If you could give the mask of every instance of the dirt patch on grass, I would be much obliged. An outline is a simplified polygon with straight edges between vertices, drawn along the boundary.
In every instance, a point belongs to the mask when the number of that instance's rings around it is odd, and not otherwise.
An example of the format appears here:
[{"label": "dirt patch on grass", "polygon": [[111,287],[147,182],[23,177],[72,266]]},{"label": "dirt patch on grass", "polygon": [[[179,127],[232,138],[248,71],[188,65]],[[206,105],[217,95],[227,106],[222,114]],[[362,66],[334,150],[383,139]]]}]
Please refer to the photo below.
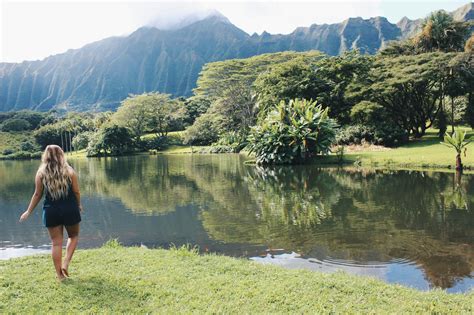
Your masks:
[{"label": "dirt patch on grass", "polygon": [[348,145],[344,146],[344,150],[346,153],[361,152],[372,152],[385,151],[389,151],[393,149],[386,147],[383,146],[366,143],[365,144],[355,145],[357,144]]}]

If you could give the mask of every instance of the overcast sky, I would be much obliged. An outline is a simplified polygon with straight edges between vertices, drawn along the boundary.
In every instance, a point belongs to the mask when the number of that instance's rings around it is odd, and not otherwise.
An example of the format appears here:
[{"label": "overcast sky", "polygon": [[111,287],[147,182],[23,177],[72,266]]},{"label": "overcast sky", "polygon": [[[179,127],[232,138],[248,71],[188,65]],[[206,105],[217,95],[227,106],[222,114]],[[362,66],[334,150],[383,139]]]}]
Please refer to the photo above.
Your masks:
[{"label": "overcast sky", "polygon": [[215,9],[222,13],[235,25],[250,34],[255,32],[260,33],[265,30],[271,33],[289,33],[299,26],[308,26],[312,24],[337,23],[349,17],[360,16],[366,18],[376,16],[386,16],[390,22],[395,23],[404,16],[414,19],[424,17],[433,10],[442,9],[451,11],[469,2],[454,0],[367,0],[357,1],[353,0],[273,1],[163,1],[71,0],[0,0],[0,62],[20,62],[24,60],[42,59],[50,55],[60,53],[72,48],[79,48],[88,43],[112,36],[129,34],[141,26],[153,23],[160,25],[167,25],[176,19],[194,12],[203,12]]}]

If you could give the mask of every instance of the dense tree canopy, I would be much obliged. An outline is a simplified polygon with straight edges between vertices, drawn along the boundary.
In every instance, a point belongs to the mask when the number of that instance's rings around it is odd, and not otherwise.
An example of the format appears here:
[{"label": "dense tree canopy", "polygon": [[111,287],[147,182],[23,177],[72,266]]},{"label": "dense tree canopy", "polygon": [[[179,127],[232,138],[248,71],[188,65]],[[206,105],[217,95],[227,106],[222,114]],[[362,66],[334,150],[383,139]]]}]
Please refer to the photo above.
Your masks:
[{"label": "dense tree canopy", "polygon": [[137,140],[146,132],[155,132],[162,136],[166,136],[169,131],[180,129],[186,113],[184,103],[178,99],[171,99],[169,94],[153,93],[144,94],[131,96],[123,101],[117,112],[113,115],[112,120],[117,124],[128,127]]},{"label": "dense tree canopy", "polygon": [[444,76],[445,67],[456,54],[438,53],[429,53],[411,56],[383,57],[377,59],[366,80],[355,81],[352,85],[350,91],[353,98],[362,100],[369,99],[374,101],[384,107],[398,126],[417,137],[423,136],[427,128],[431,126],[440,108],[440,101],[443,95],[440,83]]}]

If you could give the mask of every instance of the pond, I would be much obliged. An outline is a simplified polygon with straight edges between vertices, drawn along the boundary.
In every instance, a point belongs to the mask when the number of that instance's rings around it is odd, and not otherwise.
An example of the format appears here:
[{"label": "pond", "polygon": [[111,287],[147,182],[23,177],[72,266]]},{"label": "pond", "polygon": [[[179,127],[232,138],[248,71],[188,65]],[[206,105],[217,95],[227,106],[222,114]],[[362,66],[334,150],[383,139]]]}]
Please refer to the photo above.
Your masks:
[{"label": "pond", "polygon": [[[79,174],[85,211],[79,248],[98,247],[111,238],[117,238],[125,245],[144,245],[150,247],[166,247],[188,243],[199,246],[201,252],[215,252],[238,257],[245,257],[265,263],[274,263],[290,268],[303,268],[326,272],[341,270],[351,273],[377,277],[388,282],[401,284],[423,290],[439,287],[451,292],[466,292],[474,287],[474,175],[463,175],[459,182],[453,173],[381,170],[349,168],[322,168],[315,166],[304,166],[261,168],[245,164],[242,155],[174,155],[140,156],[100,159],[77,159],[69,161]],[[33,180],[39,161],[0,161],[0,260],[49,250],[48,234],[41,224],[40,206],[26,223],[18,223],[19,216],[26,208],[34,188]]]}]

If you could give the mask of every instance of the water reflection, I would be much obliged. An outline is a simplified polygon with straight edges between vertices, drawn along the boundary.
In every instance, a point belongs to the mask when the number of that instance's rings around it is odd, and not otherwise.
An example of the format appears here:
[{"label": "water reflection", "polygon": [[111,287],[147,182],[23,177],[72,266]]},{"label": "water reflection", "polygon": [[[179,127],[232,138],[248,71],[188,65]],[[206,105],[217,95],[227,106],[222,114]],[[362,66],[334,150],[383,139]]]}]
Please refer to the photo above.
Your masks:
[{"label": "water reflection", "polygon": [[[390,282],[397,282],[423,289],[434,287],[450,288],[454,291],[463,291],[473,287],[474,255],[474,215],[473,210],[474,176],[468,174],[459,179],[452,173],[393,171],[349,169],[323,169],[312,166],[265,168],[244,165],[241,157],[237,155],[191,156],[144,156],[70,161],[79,173],[86,211],[82,229],[81,247],[99,246],[110,237],[118,237],[127,245],[144,243],[149,246],[164,246],[187,243],[198,244],[202,249],[231,255],[252,257],[295,267],[316,266],[318,270],[344,269],[349,272],[374,275]],[[38,165],[37,161],[13,162],[0,162],[0,258],[10,257],[14,248],[31,251],[49,243],[46,232],[40,225],[39,210],[27,224],[17,224],[18,216],[26,205],[33,191],[33,176]],[[267,250],[282,249],[283,255],[295,252],[298,256],[281,256],[278,260],[267,255]]]}]

